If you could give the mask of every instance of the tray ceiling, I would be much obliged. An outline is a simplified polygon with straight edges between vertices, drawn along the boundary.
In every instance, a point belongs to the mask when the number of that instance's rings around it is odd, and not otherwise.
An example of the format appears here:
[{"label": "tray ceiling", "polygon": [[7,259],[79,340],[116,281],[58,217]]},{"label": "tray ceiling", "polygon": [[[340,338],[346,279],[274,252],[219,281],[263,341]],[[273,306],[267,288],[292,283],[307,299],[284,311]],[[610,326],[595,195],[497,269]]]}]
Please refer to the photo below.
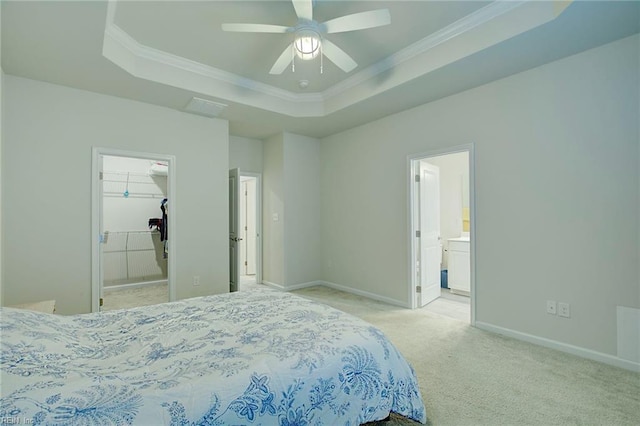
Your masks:
[{"label": "tray ceiling", "polygon": [[[194,96],[224,105],[220,117],[230,120],[230,133],[250,137],[263,138],[283,130],[319,138],[371,120],[483,84],[640,31],[640,9],[637,2],[467,1],[314,1],[314,18],[321,22],[352,13],[388,8],[391,16],[391,25],[364,30],[326,35],[359,63],[356,69],[347,74],[324,58],[322,75],[318,58],[311,61],[296,61],[295,73],[289,68],[281,75],[269,75],[270,67],[291,40],[292,34],[231,33],[220,30],[223,22],[247,22],[290,26],[297,21],[291,1],[154,1],[2,2],[2,66],[5,73],[155,104],[184,111]],[[308,87],[300,88],[300,80],[308,80]]]}]

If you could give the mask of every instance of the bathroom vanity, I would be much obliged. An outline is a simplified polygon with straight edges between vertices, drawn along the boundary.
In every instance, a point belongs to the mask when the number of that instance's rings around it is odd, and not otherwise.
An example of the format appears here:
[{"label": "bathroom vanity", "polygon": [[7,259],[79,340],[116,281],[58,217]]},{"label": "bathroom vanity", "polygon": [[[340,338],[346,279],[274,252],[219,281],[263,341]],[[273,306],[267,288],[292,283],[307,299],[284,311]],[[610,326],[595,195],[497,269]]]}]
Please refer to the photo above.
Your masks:
[{"label": "bathroom vanity", "polygon": [[448,239],[448,287],[454,292],[466,295],[470,294],[470,237],[460,237]]}]

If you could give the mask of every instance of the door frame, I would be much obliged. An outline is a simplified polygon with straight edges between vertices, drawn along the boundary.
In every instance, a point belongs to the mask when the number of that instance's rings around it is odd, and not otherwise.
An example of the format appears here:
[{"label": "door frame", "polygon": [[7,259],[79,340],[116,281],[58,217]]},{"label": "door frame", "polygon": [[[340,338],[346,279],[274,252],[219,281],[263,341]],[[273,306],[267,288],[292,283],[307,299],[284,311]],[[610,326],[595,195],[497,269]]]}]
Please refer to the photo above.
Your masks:
[{"label": "door frame", "polygon": [[464,152],[468,152],[469,170],[470,248],[470,324],[474,327],[476,320],[476,301],[477,289],[475,276],[476,264],[476,222],[475,171],[475,154],[474,143],[467,144],[408,155],[407,160],[407,168],[408,230],[407,237],[409,255],[408,260],[408,271],[409,275],[408,298],[412,309],[419,308],[419,300],[416,290],[418,284],[416,263],[415,261],[417,252],[415,236],[418,226],[414,217],[414,209],[416,205],[415,193],[414,189],[415,185],[416,164],[421,160],[433,157]]},{"label": "door frame", "polygon": [[[172,202],[168,202],[168,235],[177,235],[176,230],[176,157],[171,155],[131,151],[101,147],[92,147],[91,188],[91,257],[92,261],[91,268],[91,312],[100,312],[102,266],[101,251],[100,218],[103,213],[101,208],[102,204],[102,190],[100,176],[101,163],[100,158],[104,156],[112,156],[154,160],[168,162],[167,191],[167,198]],[[168,253],[167,274],[169,294],[169,301],[176,301],[176,245],[174,241],[168,245]]]},{"label": "door frame", "polygon": [[256,284],[262,284],[262,174],[260,173],[246,172],[240,169],[240,177],[250,177],[256,179],[256,199],[255,201],[256,211]]}]

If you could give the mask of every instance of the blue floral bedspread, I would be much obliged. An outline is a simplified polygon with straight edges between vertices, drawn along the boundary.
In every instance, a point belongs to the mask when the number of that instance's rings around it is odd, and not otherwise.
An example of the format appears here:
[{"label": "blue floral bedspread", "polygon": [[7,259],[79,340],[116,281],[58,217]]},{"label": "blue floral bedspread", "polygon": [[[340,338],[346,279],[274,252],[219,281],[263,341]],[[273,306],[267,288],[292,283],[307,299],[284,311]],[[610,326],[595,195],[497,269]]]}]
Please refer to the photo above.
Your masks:
[{"label": "blue floral bedspread", "polygon": [[391,411],[425,423],[425,411],[414,371],[381,331],[364,321],[332,308],[291,294],[268,290],[260,290],[198,298],[154,306],[94,314],[63,316],[6,308],[1,309],[1,381],[0,418],[25,423],[55,425],[322,425],[356,425],[385,418]]}]

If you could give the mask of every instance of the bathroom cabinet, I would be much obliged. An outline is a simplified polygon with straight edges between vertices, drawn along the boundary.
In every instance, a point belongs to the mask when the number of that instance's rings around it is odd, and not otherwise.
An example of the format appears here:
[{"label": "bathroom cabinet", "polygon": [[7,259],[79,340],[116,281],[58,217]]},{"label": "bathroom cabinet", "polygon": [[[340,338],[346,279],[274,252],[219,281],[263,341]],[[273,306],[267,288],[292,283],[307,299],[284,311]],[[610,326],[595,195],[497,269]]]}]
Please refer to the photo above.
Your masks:
[{"label": "bathroom cabinet", "polygon": [[469,295],[470,291],[470,241],[468,237],[448,239],[448,287],[454,292]]}]

